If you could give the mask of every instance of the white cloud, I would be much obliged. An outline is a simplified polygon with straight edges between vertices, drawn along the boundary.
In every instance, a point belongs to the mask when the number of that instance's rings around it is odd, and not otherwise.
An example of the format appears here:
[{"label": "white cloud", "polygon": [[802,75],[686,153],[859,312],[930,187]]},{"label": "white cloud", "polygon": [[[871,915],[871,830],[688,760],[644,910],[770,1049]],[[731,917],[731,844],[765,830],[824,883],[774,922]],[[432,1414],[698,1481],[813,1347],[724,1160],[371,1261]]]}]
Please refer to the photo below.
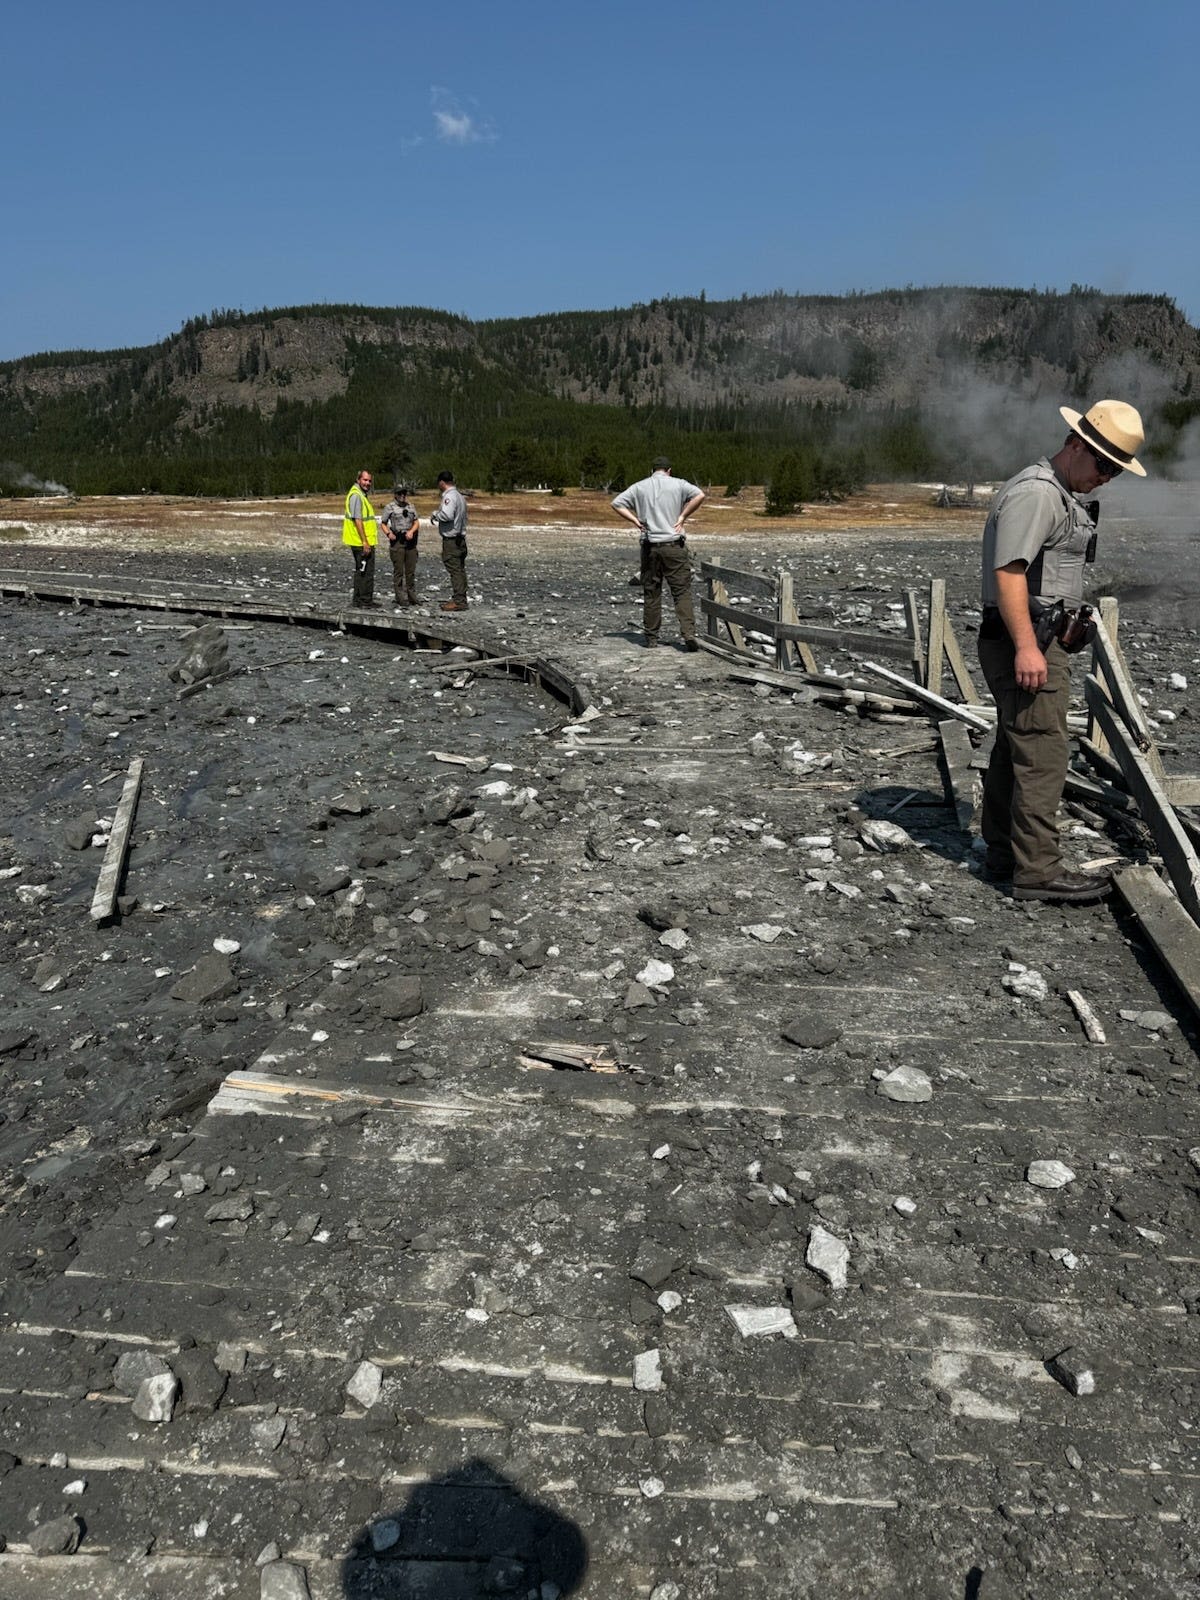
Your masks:
[{"label": "white cloud", "polygon": [[432,109],[436,137],[442,142],[463,147],[471,144],[495,142],[497,134],[489,119],[481,116],[477,111],[466,108],[449,90],[434,85],[431,90]]}]

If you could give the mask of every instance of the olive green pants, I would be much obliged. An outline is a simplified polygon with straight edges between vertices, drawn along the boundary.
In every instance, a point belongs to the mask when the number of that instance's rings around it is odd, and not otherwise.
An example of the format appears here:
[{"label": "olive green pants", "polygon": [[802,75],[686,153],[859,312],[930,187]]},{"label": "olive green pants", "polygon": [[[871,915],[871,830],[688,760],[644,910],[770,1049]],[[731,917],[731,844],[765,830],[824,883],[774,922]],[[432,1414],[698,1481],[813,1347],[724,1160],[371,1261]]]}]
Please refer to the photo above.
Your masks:
[{"label": "olive green pants", "polygon": [[662,588],[665,583],[670,589],[682,639],[694,639],[696,634],[691,582],[692,576],[689,555],[686,547],[678,543],[653,543],[644,540],[641,544],[641,577],[643,593],[643,629],[648,638],[657,638],[662,620]]},{"label": "olive green pants", "polygon": [[441,541],[443,563],[450,577],[452,589],[452,599],[459,604],[467,604],[466,558],[468,553],[466,537],[443,537]]},{"label": "olive green pants", "polygon": [[418,557],[418,544],[406,545],[402,539],[398,539],[388,547],[393,570],[395,601],[400,604],[413,604],[417,603],[416,576]]},{"label": "olive green pants", "polygon": [[996,737],[984,784],[981,831],[993,859],[1012,855],[1014,883],[1023,887],[1044,884],[1058,877],[1063,865],[1056,819],[1068,767],[1067,717],[1070,688],[1070,658],[1055,641],[1046,652],[1048,675],[1044,688],[1032,694],[1016,685],[1013,643],[1006,632],[1003,638],[979,638],[979,660],[998,712]]}]

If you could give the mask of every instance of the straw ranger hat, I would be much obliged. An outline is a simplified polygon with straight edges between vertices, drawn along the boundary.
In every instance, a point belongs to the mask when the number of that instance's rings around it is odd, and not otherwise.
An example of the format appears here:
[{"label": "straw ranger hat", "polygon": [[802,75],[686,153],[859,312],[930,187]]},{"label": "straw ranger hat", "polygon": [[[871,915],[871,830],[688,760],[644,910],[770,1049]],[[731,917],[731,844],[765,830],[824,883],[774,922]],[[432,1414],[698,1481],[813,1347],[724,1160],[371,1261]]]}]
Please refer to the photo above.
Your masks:
[{"label": "straw ranger hat", "polygon": [[1085,415],[1065,406],[1060,407],[1060,413],[1071,429],[1092,447],[1124,469],[1140,477],[1146,477],[1146,469],[1136,460],[1136,452],[1144,443],[1144,431],[1141,416],[1133,406],[1113,399],[1104,399],[1093,405]]}]

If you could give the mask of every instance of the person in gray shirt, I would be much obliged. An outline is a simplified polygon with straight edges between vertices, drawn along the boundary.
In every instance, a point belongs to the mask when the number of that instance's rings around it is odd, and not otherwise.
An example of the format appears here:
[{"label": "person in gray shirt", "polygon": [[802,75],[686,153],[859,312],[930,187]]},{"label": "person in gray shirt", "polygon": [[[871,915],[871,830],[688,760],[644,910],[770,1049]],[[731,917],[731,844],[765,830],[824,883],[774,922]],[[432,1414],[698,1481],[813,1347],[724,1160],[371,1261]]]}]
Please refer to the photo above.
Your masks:
[{"label": "person in gray shirt", "polygon": [[981,829],[987,847],[986,866],[989,877],[1012,880],[1014,899],[1077,903],[1100,898],[1109,888],[1108,878],[1067,870],[1062,859],[1056,819],[1067,771],[1069,751],[1067,721],[1070,687],[1070,658],[1053,626],[1056,610],[1076,611],[1082,603],[1085,564],[1093,558],[1098,503],[1082,499],[1123,472],[1146,476],[1135,454],[1145,441],[1140,415],[1133,406],[1111,399],[1098,402],[1085,416],[1066,406],[1059,409],[1071,431],[1057,453],[1023,470],[1003,485],[995,497],[984,529],[982,571],[983,618],[979,638],[979,661],[997,706],[997,732],[985,780]]},{"label": "person in gray shirt", "polygon": [[696,485],[672,476],[670,459],[661,455],[653,463],[651,476],[628,487],[610,502],[618,515],[638,529],[641,537],[641,577],[643,593],[643,644],[651,648],[659,643],[664,582],[670,589],[685,650],[698,650],[692,593],[692,576],[683,525],[707,497]]},{"label": "person in gray shirt", "polygon": [[384,509],[379,520],[388,540],[394,578],[395,610],[417,604],[416,577],[418,553],[419,519],[408,503],[408,490],[403,486],[396,486],[393,498]]},{"label": "person in gray shirt", "polygon": [[438,474],[437,483],[441,496],[439,507],[432,514],[430,519],[441,535],[442,560],[451,580],[453,598],[440,604],[443,611],[465,611],[468,607],[466,572],[467,544],[466,538],[467,518],[467,507],[465,499],[455,486],[453,474],[448,470]]}]

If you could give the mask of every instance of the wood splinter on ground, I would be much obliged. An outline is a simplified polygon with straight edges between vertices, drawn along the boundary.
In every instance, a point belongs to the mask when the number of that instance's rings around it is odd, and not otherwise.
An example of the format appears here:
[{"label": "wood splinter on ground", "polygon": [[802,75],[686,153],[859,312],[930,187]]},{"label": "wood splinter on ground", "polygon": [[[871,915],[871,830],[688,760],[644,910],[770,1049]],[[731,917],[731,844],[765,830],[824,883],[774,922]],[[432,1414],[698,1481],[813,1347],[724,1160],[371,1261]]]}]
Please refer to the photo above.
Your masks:
[{"label": "wood splinter on ground", "polygon": [[1101,1045],[1107,1044],[1107,1036],[1094,1009],[1078,990],[1067,990],[1066,997],[1074,1010],[1088,1039],[1092,1044]]},{"label": "wood splinter on ground", "polygon": [[529,1041],[518,1058],[522,1067],[531,1070],[547,1070],[562,1069],[599,1072],[612,1074],[618,1072],[622,1064],[613,1053],[613,1046],[606,1044],[585,1045],[567,1041]]},{"label": "wood splinter on ground", "polygon": [[98,879],[90,910],[91,919],[96,922],[107,920],[115,912],[118,893],[127,853],[142,780],[144,759],[136,756],[131,762]]}]

